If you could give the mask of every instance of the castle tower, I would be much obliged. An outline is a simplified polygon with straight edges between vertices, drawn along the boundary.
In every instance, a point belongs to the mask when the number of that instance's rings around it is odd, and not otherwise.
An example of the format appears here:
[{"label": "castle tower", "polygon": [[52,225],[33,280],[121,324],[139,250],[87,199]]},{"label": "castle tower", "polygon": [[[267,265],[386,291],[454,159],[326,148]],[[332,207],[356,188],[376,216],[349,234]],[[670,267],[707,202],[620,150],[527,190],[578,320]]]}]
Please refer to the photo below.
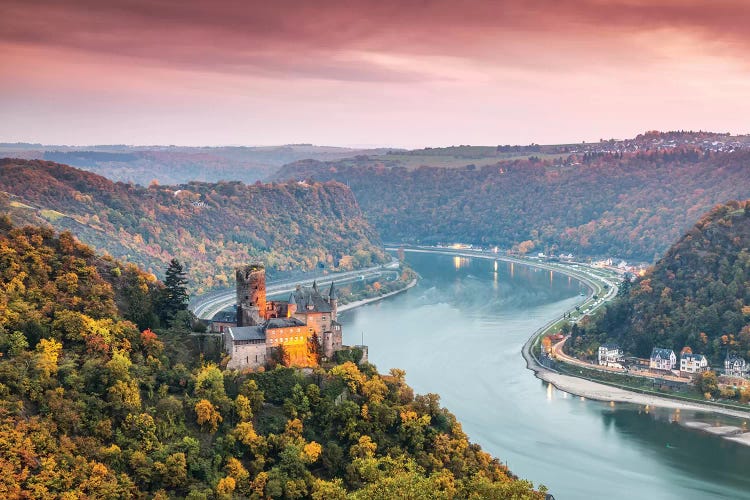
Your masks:
[{"label": "castle tower", "polygon": [[291,293],[289,299],[288,298],[287,311],[287,317],[293,317],[296,312],[297,308],[297,305],[294,293]]},{"label": "castle tower", "polygon": [[333,321],[337,320],[337,291],[335,287],[332,281],[330,287],[328,296],[329,300],[329,304],[332,310],[331,315]]},{"label": "castle tower", "polygon": [[250,326],[260,324],[265,317],[266,311],[266,297],[265,270],[262,264],[252,264],[237,268],[236,273],[237,299],[238,310],[237,311],[237,320],[238,326]]},{"label": "castle tower", "polygon": [[322,334],[321,342],[323,350],[323,354],[329,359],[333,354],[333,331],[324,331]]}]

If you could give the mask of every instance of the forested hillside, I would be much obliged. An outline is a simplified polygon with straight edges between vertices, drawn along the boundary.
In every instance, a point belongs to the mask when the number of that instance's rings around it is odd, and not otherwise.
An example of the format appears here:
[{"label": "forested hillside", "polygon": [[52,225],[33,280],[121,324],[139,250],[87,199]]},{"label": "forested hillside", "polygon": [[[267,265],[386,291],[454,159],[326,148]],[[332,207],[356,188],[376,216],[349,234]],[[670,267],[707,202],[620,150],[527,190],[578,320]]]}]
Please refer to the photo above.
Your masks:
[{"label": "forested hillside", "polygon": [[56,163],[5,159],[0,161],[0,190],[16,196],[12,200],[6,197],[6,207],[25,220],[43,220],[58,229],[70,230],[84,242],[119,259],[132,261],[157,274],[161,273],[173,255],[186,265],[192,289],[199,291],[233,284],[233,268],[253,258],[262,260],[271,273],[315,269],[351,269],[385,261],[385,256],[378,235],[363,217],[351,191],[344,185],[334,182],[306,184],[297,182],[246,185],[240,182],[200,183],[195,182],[179,186],[151,186],[147,188],[132,184],[116,183],[94,174]]},{"label": "forested hillside", "polygon": [[750,201],[733,202],[715,207],[687,232],[645,276],[639,278],[623,296],[607,307],[605,314],[585,330],[579,343],[602,342],[608,339],[620,342],[627,351],[646,358],[654,346],[674,349],[677,353],[686,345],[695,352],[707,355],[715,365],[722,360],[729,350],[750,359]]},{"label": "forested hillside", "polygon": [[[470,164],[462,168],[423,167],[411,169],[365,157],[336,162],[304,161],[285,166],[277,175],[279,179],[339,180],[352,188],[365,214],[386,241],[422,242],[426,244],[457,242],[520,248],[525,251],[570,252],[580,256],[614,256],[630,260],[651,261],[662,254],[690,225],[715,204],[750,197],[750,150],[739,150],[729,153],[712,151],[698,146],[688,145],[635,152],[588,152],[561,159],[531,159],[503,161],[481,167]],[[603,144],[599,147],[615,149],[617,145]]]},{"label": "forested hillside", "polygon": [[101,257],[66,233],[57,236],[48,228],[14,228],[5,215],[0,222],[0,498],[189,498],[193,499],[264,498],[362,499],[543,498],[526,482],[515,479],[500,462],[470,443],[451,413],[440,407],[437,395],[415,396],[399,370],[380,376],[371,365],[358,366],[349,362],[307,375],[284,367],[261,373],[228,372],[202,360],[189,333],[178,320],[170,330],[141,330],[126,317],[151,306],[160,284],[134,267]]}]

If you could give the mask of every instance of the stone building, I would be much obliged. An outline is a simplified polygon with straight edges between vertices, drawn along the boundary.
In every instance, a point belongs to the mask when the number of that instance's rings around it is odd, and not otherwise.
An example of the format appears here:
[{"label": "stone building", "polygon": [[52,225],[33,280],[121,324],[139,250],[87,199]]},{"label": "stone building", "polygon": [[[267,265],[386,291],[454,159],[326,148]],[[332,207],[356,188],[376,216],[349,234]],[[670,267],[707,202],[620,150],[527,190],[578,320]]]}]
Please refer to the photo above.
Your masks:
[{"label": "stone building", "polygon": [[289,364],[296,366],[312,366],[316,363],[314,354],[311,350],[314,345],[311,341],[316,337],[321,349],[320,355],[328,358],[342,348],[342,333],[341,324],[337,322],[338,295],[335,286],[332,282],[326,295],[320,292],[316,282],[309,288],[298,286],[286,301],[270,301],[266,300],[265,270],[262,265],[255,264],[237,268],[237,309],[235,326],[221,323],[225,349],[231,358],[227,368],[255,368],[265,365],[271,355],[273,349],[283,346]]}]

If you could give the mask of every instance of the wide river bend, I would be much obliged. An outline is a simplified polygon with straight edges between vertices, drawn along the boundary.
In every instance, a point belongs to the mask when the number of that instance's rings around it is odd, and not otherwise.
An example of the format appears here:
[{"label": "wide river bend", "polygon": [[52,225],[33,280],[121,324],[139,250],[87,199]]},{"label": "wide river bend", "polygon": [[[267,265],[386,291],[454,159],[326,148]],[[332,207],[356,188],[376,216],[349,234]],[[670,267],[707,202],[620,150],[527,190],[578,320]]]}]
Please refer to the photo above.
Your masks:
[{"label": "wide river bend", "polygon": [[[640,498],[663,499],[750,499],[750,447],[685,428],[678,423],[693,420],[712,422],[719,418],[709,415],[590,401],[564,393],[535,378],[519,353],[531,332],[582,300],[585,287],[574,279],[555,272],[499,261],[424,253],[407,253],[407,261],[422,276],[418,285],[403,294],[341,314],[346,344],[368,344],[370,360],[384,373],[393,367],[406,369],[408,382],[418,393],[439,393],[443,405],[456,415],[471,439],[505,462],[518,476],[547,486],[556,499]],[[741,423],[724,418],[721,422]]]}]

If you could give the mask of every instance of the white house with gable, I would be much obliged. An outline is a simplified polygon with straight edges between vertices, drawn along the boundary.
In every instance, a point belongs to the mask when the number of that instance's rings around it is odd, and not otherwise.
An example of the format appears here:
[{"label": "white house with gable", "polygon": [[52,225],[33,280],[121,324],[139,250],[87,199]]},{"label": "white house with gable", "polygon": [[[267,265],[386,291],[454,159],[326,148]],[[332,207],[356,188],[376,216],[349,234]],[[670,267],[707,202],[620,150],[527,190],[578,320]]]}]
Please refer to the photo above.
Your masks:
[{"label": "white house with gable", "polygon": [[661,348],[653,348],[649,363],[649,368],[656,370],[670,371],[676,367],[677,363],[677,358],[673,350]]},{"label": "white house with gable", "polygon": [[725,375],[735,377],[746,377],[748,374],[748,366],[744,358],[731,354],[725,359],[724,368]]},{"label": "white house with gable", "polygon": [[703,354],[683,353],[680,360],[680,371],[681,375],[691,375],[704,372],[710,369],[707,359]]}]

